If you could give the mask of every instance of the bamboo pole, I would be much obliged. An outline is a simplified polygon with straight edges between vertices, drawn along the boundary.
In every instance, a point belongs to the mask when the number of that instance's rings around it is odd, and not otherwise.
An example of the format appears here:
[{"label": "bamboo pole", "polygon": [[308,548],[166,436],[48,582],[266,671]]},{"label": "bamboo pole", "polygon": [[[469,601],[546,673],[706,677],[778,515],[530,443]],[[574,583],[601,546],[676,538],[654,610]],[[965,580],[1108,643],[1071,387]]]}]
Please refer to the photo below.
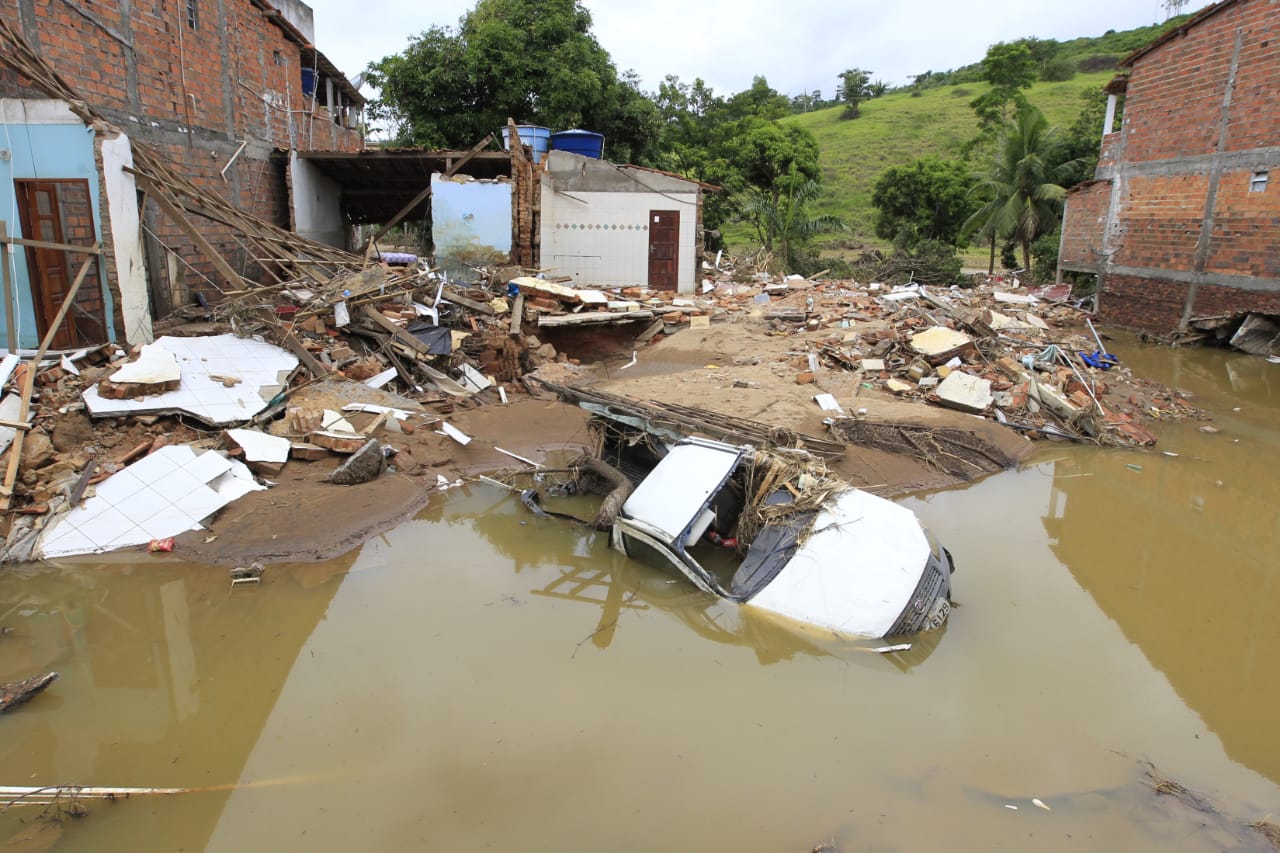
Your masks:
[{"label": "bamboo pole", "polygon": [[[78,291],[96,257],[90,254],[84,261],[64,299],[58,313],[46,333],[24,377],[17,421],[25,422],[29,419],[30,401],[33,390],[36,371],[71,307]],[[9,462],[3,485],[0,489],[0,512],[10,509],[26,431],[18,430],[9,451]]]}]

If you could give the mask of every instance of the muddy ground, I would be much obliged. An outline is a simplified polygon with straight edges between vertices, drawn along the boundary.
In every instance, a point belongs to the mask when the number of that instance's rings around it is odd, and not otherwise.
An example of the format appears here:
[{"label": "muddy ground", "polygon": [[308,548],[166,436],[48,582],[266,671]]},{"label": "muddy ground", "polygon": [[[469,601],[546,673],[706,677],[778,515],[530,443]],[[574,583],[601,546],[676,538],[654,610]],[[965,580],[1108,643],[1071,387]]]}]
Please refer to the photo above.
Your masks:
[{"label": "muddy ground", "polygon": [[[435,431],[435,412],[408,420],[412,433],[386,431],[380,438],[396,450],[388,471],[376,480],[356,486],[337,486],[326,479],[342,460],[337,456],[313,462],[290,461],[269,491],[251,493],[220,512],[204,530],[178,536],[174,549],[186,558],[218,565],[243,565],[253,562],[319,560],[336,556],[395,526],[441,495],[440,477],[452,485],[488,473],[526,467],[495,447],[543,464],[550,457],[566,458],[593,446],[584,409],[551,398],[531,396],[512,389],[509,404],[491,404],[442,416],[473,439],[466,447]],[[546,366],[537,373],[559,383],[586,384],[633,398],[694,405],[727,415],[761,421],[811,435],[830,437],[813,395],[824,391],[835,395],[850,413],[864,408],[867,421],[909,422],[932,428],[949,428],[971,433],[1016,462],[1029,454],[1033,446],[1026,438],[991,421],[947,409],[899,400],[878,391],[858,387],[849,373],[823,370],[813,384],[796,385],[789,354],[804,342],[793,336],[768,337],[744,321],[679,332],[644,350],[632,367],[619,371],[617,357],[588,368],[561,363]],[[917,456],[870,448],[853,448],[829,467],[849,483],[888,497],[954,484],[973,477],[955,476]],[[299,391],[290,401],[293,406],[339,408],[348,402],[374,402],[416,409],[415,402],[346,382],[328,382]],[[349,418],[358,429],[374,418],[363,414]]]}]

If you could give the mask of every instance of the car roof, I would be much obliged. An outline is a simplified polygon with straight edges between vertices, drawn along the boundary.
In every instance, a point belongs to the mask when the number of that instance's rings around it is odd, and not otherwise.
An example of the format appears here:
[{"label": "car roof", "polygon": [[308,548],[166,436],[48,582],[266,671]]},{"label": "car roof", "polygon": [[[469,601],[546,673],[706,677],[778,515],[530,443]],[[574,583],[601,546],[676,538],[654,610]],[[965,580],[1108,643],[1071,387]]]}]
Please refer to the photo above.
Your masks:
[{"label": "car roof", "polygon": [[636,488],[623,506],[622,513],[626,517],[642,521],[674,540],[686,530],[712,495],[718,491],[735,468],[744,450],[730,445],[694,439],[675,445]]}]

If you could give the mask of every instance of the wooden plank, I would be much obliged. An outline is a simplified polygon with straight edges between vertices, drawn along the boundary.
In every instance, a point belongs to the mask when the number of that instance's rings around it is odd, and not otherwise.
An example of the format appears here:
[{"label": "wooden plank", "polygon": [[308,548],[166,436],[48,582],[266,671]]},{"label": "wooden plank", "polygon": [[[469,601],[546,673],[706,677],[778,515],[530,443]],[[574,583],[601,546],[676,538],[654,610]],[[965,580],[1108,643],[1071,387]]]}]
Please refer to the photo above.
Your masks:
[{"label": "wooden plank", "polygon": [[215,267],[233,289],[239,289],[244,286],[245,280],[230,266],[187,218],[165,195],[162,188],[143,175],[137,173],[136,178],[142,181],[150,196],[170,219],[176,225],[193,240],[204,255]]},{"label": "wooden plank", "polygon": [[657,319],[653,323],[637,336],[637,342],[646,342],[650,340],[657,334],[665,329],[665,321],[661,319]]},{"label": "wooden plank", "polygon": [[521,327],[523,318],[524,296],[523,292],[517,292],[512,304],[512,313],[510,325],[510,335],[516,336],[521,334]]},{"label": "wooden plank", "polygon": [[406,347],[418,356],[417,367],[437,385],[443,392],[452,396],[470,397],[472,393],[445,374],[425,364],[422,360],[432,355],[424,344],[371,306],[364,306],[364,315],[381,328],[390,333],[394,342]]},{"label": "wooden plank", "polygon": [[[364,254],[367,260],[374,244],[390,230],[400,223],[406,216],[433,192],[429,181],[428,185],[376,232],[371,237],[364,247]],[[484,149],[493,140],[493,135],[489,133],[486,137],[451,165],[441,176],[450,178],[459,169]]]},{"label": "wooden plank", "polygon": [[[49,327],[33,359],[25,373],[17,421],[23,424],[29,420],[30,400],[33,392],[35,376],[38,367],[71,307],[78,291],[95,261],[95,256],[91,255],[86,258],[67,293],[53,322]],[[3,485],[0,489],[0,511],[10,509],[26,431],[19,430],[9,451],[9,462]]]},{"label": "wooden plank", "polygon": [[15,326],[15,316],[10,266],[10,255],[13,250],[9,247],[7,237],[7,223],[0,221],[0,259],[3,263],[3,293],[6,322],[7,346],[9,353],[15,353],[18,343],[16,339]]},{"label": "wooden plank", "polygon": [[469,299],[453,288],[445,288],[443,292],[443,298],[447,301],[455,303],[481,314],[489,316],[493,316],[495,313],[494,309],[488,304]]},{"label": "wooden plank", "polygon": [[587,325],[613,325],[654,319],[654,312],[647,310],[638,310],[623,312],[595,312],[586,314],[566,315],[540,315],[538,322],[539,327],[563,327]]},{"label": "wooden plank", "polygon": [[305,347],[292,331],[281,328],[282,340],[286,347],[298,357],[313,378],[319,379],[325,377],[330,373]]},{"label": "wooden plank", "polygon": [[42,241],[15,237],[7,237],[2,227],[4,223],[0,223],[0,243],[8,243],[26,247],[65,251],[83,254],[99,255],[103,252],[100,248],[53,242]]}]

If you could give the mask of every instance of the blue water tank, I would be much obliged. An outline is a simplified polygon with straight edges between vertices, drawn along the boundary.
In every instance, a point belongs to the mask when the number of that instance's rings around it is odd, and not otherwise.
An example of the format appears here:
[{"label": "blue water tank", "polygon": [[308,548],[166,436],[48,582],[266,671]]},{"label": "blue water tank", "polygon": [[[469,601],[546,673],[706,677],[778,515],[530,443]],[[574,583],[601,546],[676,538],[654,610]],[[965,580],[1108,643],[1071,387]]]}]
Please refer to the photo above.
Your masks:
[{"label": "blue water tank", "polygon": [[551,149],[564,151],[598,159],[602,156],[604,138],[602,134],[591,131],[579,129],[573,129],[553,133],[551,137]]},{"label": "blue water tank", "polygon": [[[546,127],[530,125],[516,125],[517,134],[522,143],[529,146],[532,150],[533,162],[539,163],[548,150],[551,133],[550,129]],[[502,134],[504,149],[510,151],[510,127],[502,127]]]}]

